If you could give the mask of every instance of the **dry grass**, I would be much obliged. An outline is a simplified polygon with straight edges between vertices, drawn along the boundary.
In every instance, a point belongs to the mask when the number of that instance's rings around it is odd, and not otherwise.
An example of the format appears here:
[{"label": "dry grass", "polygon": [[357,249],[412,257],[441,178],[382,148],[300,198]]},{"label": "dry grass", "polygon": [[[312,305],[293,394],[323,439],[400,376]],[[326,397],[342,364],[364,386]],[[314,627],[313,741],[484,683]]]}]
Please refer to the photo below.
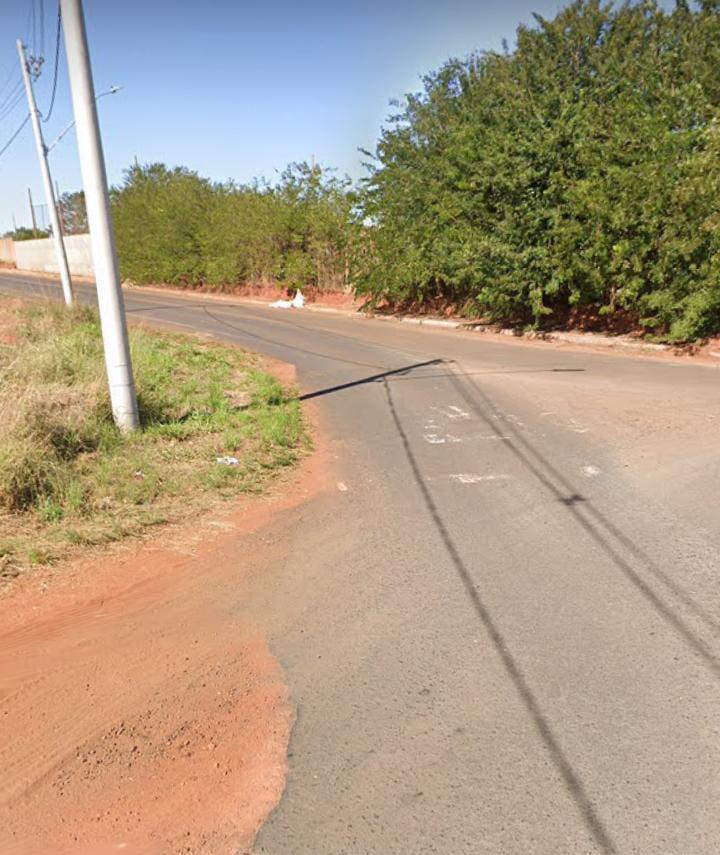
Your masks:
[{"label": "dry grass", "polygon": [[[260,491],[277,470],[296,461],[306,442],[298,401],[259,367],[255,358],[241,350],[189,338],[136,329],[130,333],[142,429],[129,437],[121,436],[111,420],[97,316],[85,308],[70,312],[52,305],[23,306],[16,301],[0,300],[0,576],[13,576],[29,565],[55,560],[80,545],[103,543],[136,533],[151,525],[178,519],[220,497]],[[228,455],[239,458],[238,466],[218,465],[216,458]]]}]

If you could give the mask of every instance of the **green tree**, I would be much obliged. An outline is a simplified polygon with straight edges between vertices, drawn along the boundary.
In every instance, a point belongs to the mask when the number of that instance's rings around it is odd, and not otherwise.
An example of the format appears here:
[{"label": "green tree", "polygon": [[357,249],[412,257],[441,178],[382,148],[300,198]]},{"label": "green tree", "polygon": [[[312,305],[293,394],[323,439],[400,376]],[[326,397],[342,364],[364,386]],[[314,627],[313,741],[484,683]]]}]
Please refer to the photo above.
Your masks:
[{"label": "green tree", "polygon": [[357,288],[373,300],[405,304],[438,302],[512,323],[557,324],[578,312],[589,316],[624,312],[652,331],[680,340],[718,329],[715,211],[718,162],[711,156],[716,143],[715,121],[720,107],[720,16],[714,2],[693,11],[682,3],[669,13],[651,1],[614,7],[591,0],[577,0],[549,21],[537,16],[535,26],[519,28],[515,50],[451,61],[425,79],[423,91],[406,97],[383,132],[364,183],[363,206],[367,218],[357,270]]},{"label": "green tree", "polygon": [[142,283],[161,283],[184,284],[202,281],[204,272],[204,259],[201,253],[199,234],[213,203],[214,189],[210,182],[185,168],[170,168],[158,163],[144,166],[135,165],[126,171],[123,184],[112,192],[113,216],[122,276]]}]

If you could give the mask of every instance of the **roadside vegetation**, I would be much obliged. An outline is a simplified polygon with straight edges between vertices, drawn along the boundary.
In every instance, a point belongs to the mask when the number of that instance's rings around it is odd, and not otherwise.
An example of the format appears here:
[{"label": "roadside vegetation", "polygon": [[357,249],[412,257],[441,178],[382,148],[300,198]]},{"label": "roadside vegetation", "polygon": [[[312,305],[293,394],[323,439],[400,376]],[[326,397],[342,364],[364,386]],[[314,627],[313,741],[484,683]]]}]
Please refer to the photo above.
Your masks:
[{"label": "roadside vegetation", "polygon": [[538,17],[533,27],[519,27],[514,48],[451,61],[425,78],[423,89],[397,104],[374,153],[367,152],[369,172],[356,188],[319,166],[292,164],[276,184],[216,185],[185,169],[153,165],[132,167],[113,197],[121,269],[129,280],[231,290],[247,283],[274,283],[283,288],[353,289],[371,305],[456,312],[515,326],[552,327],[574,325],[623,331],[632,328],[671,341],[688,341],[720,332],[720,57],[720,5],[713,0],[691,5],[680,0],[670,12],[650,1],[612,6],[593,0],[577,0],[549,21]]},{"label": "roadside vegetation", "polygon": [[[255,357],[239,349],[201,340],[134,328],[130,334],[142,429],[123,437],[113,424],[107,391],[98,317],[88,309],[67,310],[47,304],[25,305],[4,298],[0,303],[0,576],[15,576],[25,565],[48,562],[67,554],[74,546],[100,544],[141,532],[144,528],[184,517],[220,498],[261,491],[279,470],[295,462],[308,442],[296,397],[262,369]],[[237,464],[216,461],[228,457],[237,459]]]},{"label": "roadside vegetation", "polygon": [[518,29],[516,49],[451,61],[425,79],[423,92],[407,97],[383,133],[366,187],[364,210],[376,227],[366,230],[367,255],[355,285],[373,300],[408,305],[435,302],[505,322],[543,326],[566,322],[574,316],[598,317],[609,326],[620,316],[643,329],[673,340],[688,340],[720,331],[720,221],[717,203],[720,186],[720,5],[705,1],[693,8],[681,1],[670,14],[651,1],[616,6],[585,0],[569,6],[550,22],[537,17],[536,27]]},{"label": "roadside vegetation", "polygon": [[215,184],[182,167],[171,169],[161,164],[135,165],[126,172],[124,182],[112,192],[113,214],[122,275],[138,284],[165,283],[226,291],[245,283],[273,283],[286,288],[308,287],[323,290],[344,290],[349,284],[349,258],[354,230],[351,215],[353,198],[348,181],[321,167],[302,163],[289,165],[275,185],[257,181],[251,185]]}]

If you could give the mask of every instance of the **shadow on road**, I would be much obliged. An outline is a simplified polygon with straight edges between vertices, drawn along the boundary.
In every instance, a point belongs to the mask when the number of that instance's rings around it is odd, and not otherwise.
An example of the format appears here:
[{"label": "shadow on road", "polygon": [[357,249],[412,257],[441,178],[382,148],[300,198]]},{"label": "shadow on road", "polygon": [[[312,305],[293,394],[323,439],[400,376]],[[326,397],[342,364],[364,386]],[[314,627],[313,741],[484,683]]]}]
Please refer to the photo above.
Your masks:
[{"label": "shadow on road", "polygon": [[[358,379],[304,394],[299,396],[299,400],[303,401],[323,396],[358,386],[382,380],[391,377],[406,375],[419,368],[441,364],[446,361],[440,358],[430,360],[410,365],[395,369],[388,370],[377,374],[368,376]],[[426,378],[427,374],[422,376]]]},{"label": "shadow on road", "polygon": [[[383,372],[303,394],[298,397],[302,401],[323,396],[358,386],[380,381],[392,377],[393,381],[402,380],[425,380],[435,378],[447,379],[447,371],[435,374],[425,373],[415,377],[410,376],[414,370],[434,365],[441,365],[452,364],[454,360],[437,358],[427,361],[413,364],[395,369],[389,369]],[[464,376],[543,373],[574,372],[585,372],[584,368],[574,368],[528,369],[521,368],[517,369],[477,371],[468,373]]]},{"label": "shadow on road", "polygon": [[[464,375],[449,371],[447,376],[464,400],[498,437],[503,437],[504,445],[568,511],[574,519],[659,614],[706,664],[716,677],[720,677],[720,662],[710,648],[642,577],[621,553],[622,548],[640,563],[700,620],[714,632],[718,631],[718,624],[689,594],[654,563],[640,548],[585,497],[538,451],[510,420],[505,418],[486,393]],[[485,407],[495,418],[488,417]]]},{"label": "shadow on road", "polygon": [[389,408],[418,488],[441,539],[481,622],[490,637],[507,673],[515,687],[555,765],[587,828],[602,851],[610,855],[617,852],[615,845],[597,813],[579,777],[572,767],[517,662],[511,653],[503,636],[495,623],[458,551],[424,479],[419,466],[397,412],[389,383],[385,378],[384,383]]}]

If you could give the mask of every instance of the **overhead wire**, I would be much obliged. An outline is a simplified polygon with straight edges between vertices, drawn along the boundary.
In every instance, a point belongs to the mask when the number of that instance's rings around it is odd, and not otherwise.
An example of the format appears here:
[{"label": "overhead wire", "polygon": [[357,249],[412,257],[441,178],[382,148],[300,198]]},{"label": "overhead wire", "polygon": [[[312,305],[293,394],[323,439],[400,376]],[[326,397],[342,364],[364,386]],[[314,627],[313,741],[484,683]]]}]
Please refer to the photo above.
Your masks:
[{"label": "overhead wire", "polygon": [[22,91],[23,87],[23,83],[22,78],[16,82],[12,88],[5,97],[0,104],[0,112],[2,112],[8,104],[16,98],[18,93]]},{"label": "overhead wire", "polygon": [[61,8],[58,2],[55,54],[54,65],[52,89],[50,103],[48,109],[43,117],[43,122],[47,122],[51,117],[55,101],[57,89],[59,64],[59,58],[61,46]]},{"label": "overhead wire", "polygon": [[0,121],[4,120],[14,111],[16,107],[24,101],[25,97],[23,89],[21,88],[10,103],[9,101],[6,106],[0,111]]},{"label": "overhead wire", "polygon": [[45,52],[45,25],[44,4],[44,0],[39,0],[40,17],[40,54],[44,56]]},{"label": "overhead wire", "polygon": [[9,66],[9,71],[4,81],[0,87],[0,98],[3,93],[11,83],[14,76],[17,82],[19,74],[16,61]]},{"label": "overhead wire", "polygon": [[27,124],[30,118],[29,112],[23,121],[10,138],[3,146],[0,150],[0,158],[5,152],[12,144],[19,135],[20,133]]},{"label": "overhead wire", "polygon": [[31,42],[32,46],[32,53],[34,56],[37,52],[37,30],[36,9],[36,5],[35,0],[31,0],[31,18],[32,40]]}]

